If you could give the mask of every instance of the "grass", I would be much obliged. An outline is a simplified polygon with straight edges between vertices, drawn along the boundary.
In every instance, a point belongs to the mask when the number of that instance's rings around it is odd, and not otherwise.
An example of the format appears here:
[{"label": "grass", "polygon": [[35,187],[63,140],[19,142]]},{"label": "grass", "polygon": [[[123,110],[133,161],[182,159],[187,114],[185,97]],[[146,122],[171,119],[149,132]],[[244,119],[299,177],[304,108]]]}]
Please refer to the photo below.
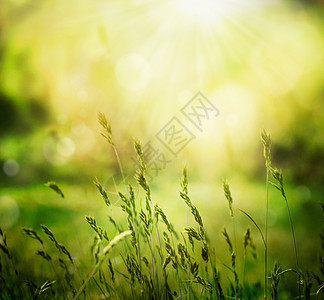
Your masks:
[{"label": "grass", "polygon": [[[272,167],[271,160],[271,138],[265,131],[261,135],[266,160],[265,219],[264,223],[254,216],[254,210],[238,207],[227,180],[223,181],[224,201],[228,202],[229,213],[227,217],[231,224],[232,230],[224,228],[222,232],[223,240],[212,229],[195,201],[196,195],[189,182],[190,175],[184,166],[180,180],[179,193],[175,201],[184,203],[182,220],[187,219],[185,227],[180,229],[169,218],[166,212],[170,207],[163,208],[155,199],[153,191],[146,177],[146,167],[140,141],[135,139],[134,146],[138,161],[138,168],[135,175],[137,185],[141,190],[136,197],[134,183],[127,183],[124,175],[124,189],[119,192],[120,207],[112,205],[108,193],[98,178],[93,181],[106,208],[105,219],[94,211],[93,216],[87,215],[85,221],[81,225],[73,216],[71,207],[63,205],[62,210],[71,211],[65,215],[65,222],[69,225],[64,227],[65,239],[75,252],[79,245],[87,250],[78,257],[61,240],[63,235],[57,233],[53,225],[42,225],[40,230],[23,227],[21,232],[30,239],[31,244],[22,237],[12,245],[8,241],[6,234],[1,230],[0,237],[1,262],[0,267],[0,299],[96,299],[245,299],[286,299],[293,294],[300,299],[319,299],[323,295],[324,259],[321,255],[314,270],[300,264],[297,253],[298,246],[289,205],[289,194],[284,188],[282,172]],[[270,225],[271,217],[271,208],[273,204],[286,207],[292,239],[292,250],[296,260],[295,267],[279,265],[269,248],[268,230],[270,237],[274,230]],[[102,134],[107,140],[115,154],[121,173],[123,169],[113,137],[111,127],[104,114],[99,114],[99,122],[105,130]],[[54,191],[64,202],[68,197],[61,186],[52,181],[45,185]],[[87,233],[79,242],[77,236],[78,229],[85,228],[86,223],[93,232],[91,239]],[[271,185],[278,189],[283,199],[280,203],[271,190]],[[297,285],[286,286],[287,280],[291,276],[296,276],[298,280]],[[254,274],[256,269],[253,265],[264,268],[264,273]],[[237,229],[242,227],[241,223],[248,227],[243,234]],[[258,248],[261,244],[264,249],[263,258]],[[321,237],[323,256],[324,248],[324,233]],[[34,266],[40,264],[42,268],[33,271]],[[23,252],[21,247],[21,243],[27,243]],[[214,211],[214,217],[223,212]],[[281,245],[287,245],[287,241],[282,241]],[[219,254],[219,249],[223,249],[223,253]],[[318,211],[322,209],[318,204]]]}]

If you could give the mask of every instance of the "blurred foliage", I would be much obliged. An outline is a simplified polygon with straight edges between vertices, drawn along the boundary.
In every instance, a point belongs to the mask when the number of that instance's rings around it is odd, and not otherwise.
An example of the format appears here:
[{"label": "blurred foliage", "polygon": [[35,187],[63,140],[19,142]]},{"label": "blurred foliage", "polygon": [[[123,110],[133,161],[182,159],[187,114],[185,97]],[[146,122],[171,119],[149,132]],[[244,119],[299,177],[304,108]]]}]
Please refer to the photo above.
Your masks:
[{"label": "blurred foliage", "polygon": [[1,32],[0,61],[0,165],[13,158],[20,166],[19,174],[8,177],[2,169],[0,175],[2,184],[26,184],[52,177],[73,180],[84,180],[107,168],[113,168],[106,176],[106,181],[118,170],[111,150],[98,135],[97,112],[104,111],[111,121],[113,133],[124,164],[131,165],[129,158],[133,153],[131,140],[135,135],[145,142],[152,139],[171,117],[177,114],[199,89],[218,107],[220,114],[197,137],[175,160],[179,166],[185,161],[189,162],[198,177],[204,177],[207,169],[209,178],[222,177],[230,171],[243,173],[254,179],[260,178],[264,167],[260,153],[259,134],[264,126],[274,137],[273,158],[279,166],[289,171],[287,179],[300,183],[321,183],[324,178],[320,165],[323,161],[324,141],[321,133],[324,127],[323,102],[324,71],[322,67],[324,59],[324,11],[322,1],[258,1],[245,6],[234,1],[230,6],[212,6],[207,0],[183,5],[182,1],[158,3],[151,1],[127,1],[127,5],[117,1],[77,2],[5,0],[0,15]]},{"label": "blurred foliage", "polygon": [[42,126],[48,122],[48,109],[45,107],[43,102],[32,99],[28,99],[22,102],[23,103],[18,103],[13,99],[4,94],[0,94],[0,137],[4,137],[11,134],[12,135],[27,135],[32,133],[34,129],[39,128],[37,127]]}]

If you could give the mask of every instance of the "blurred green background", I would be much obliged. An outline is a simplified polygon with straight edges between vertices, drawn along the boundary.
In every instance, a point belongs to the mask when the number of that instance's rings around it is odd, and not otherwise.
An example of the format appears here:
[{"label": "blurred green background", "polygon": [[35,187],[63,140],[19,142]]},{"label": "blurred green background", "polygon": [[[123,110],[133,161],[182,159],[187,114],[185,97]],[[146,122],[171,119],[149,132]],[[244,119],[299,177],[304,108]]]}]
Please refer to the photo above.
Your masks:
[{"label": "blurred green background", "polygon": [[[73,222],[80,244],[89,238],[91,230],[84,220],[84,215],[95,215],[101,223],[107,222],[103,204],[91,181],[96,175],[113,195],[119,176],[119,168],[111,148],[98,132],[97,113],[104,112],[110,121],[125,173],[131,181],[134,170],[133,138],[137,137],[167,151],[154,137],[172,117],[184,118],[180,110],[200,90],[219,110],[220,114],[208,121],[201,132],[189,126],[196,137],[153,179],[152,186],[155,198],[179,228],[185,227],[184,205],[177,193],[182,166],[186,164],[189,170],[190,188],[193,200],[201,211],[214,241],[222,240],[221,229],[230,224],[226,202],[222,192],[222,178],[228,178],[234,196],[234,206],[250,212],[263,227],[265,200],[265,169],[260,136],[263,127],[273,136],[272,154],[274,165],[283,170],[293,217],[301,259],[305,266],[317,268],[320,245],[319,233],[323,225],[318,204],[322,200],[324,175],[324,7],[321,1],[282,1],[278,0],[240,1],[148,1],[144,0],[110,1],[44,1],[6,0],[1,3],[0,21],[0,226],[13,235],[10,241],[13,246],[20,244],[17,228],[24,226],[37,228],[41,222],[52,227],[77,255],[81,255],[79,244],[66,238],[66,220]],[[270,241],[271,261],[276,259],[286,266],[293,264],[293,250],[285,205],[275,189],[270,195]],[[67,196],[63,201],[42,184],[50,180],[57,181]],[[237,209],[238,236],[242,236],[249,222]],[[253,229],[260,252],[261,242]],[[218,252],[225,248],[223,241]]]}]

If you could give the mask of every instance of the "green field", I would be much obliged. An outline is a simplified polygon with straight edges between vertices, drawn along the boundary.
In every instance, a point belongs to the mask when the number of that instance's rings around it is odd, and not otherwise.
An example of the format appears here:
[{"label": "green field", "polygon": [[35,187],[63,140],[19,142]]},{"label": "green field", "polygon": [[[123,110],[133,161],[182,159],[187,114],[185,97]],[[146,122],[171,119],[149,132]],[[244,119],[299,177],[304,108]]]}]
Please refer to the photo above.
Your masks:
[{"label": "green field", "polygon": [[[94,184],[72,185],[53,185],[54,193],[46,184],[14,189],[6,188],[1,191],[2,223],[11,227],[2,238],[3,259],[2,263],[3,299],[15,297],[63,297],[74,297],[135,298],[142,296],[150,298],[199,298],[203,297],[256,299],[263,297],[262,288],[264,249],[264,221],[266,190],[264,182],[239,182],[237,178],[231,184],[234,201],[226,190],[224,197],[221,182],[213,184],[202,183],[198,178],[189,183],[189,201],[177,191],[187,189],[187,178],[182,176],[181,188],[175,179],[166,175],[154,179],[151,191],[138,176],[129,196],[137,207],[136,213],[124,209],[130,205],[127,199],[113,194],[114,186],[106,186],[108,193],[99,184],[102,200]],[[321,235],[323,215],[320,206],[322,189],[288,185],[285,191],[290,207],[296,239],[296,248],[298,255],[298,265],[296,265],[294,245],[285,201],[274,187],[269,192],[270,199],[267,246],[269,274],[276,276],[270,271],[276,263],[280,264],[279,288],[274,287],[274,279],[267,279],[272,298],[276,299],[274,291],[279,291],[279,299],[289,299],[296,297],[309,299],[318,291],[311,286],[323,268],[321,264]],[[133,251],[127,238],[110,251],[107,260],[102,249],[112,238],[127,229],[136,234]],[[206,256],[197,249],[190,249],[186,235],[192,235],[210,250]],[[137,257],[146,262],[147,270],[137,269],[141,264],[129,266],[125,257]],[[155,219],[151,216],[150,202],[162,209],[162,214]],[[216,268],[217,280],[214,284],[208,271],[208,260]],[[178,243],[185,247],[188,258],[175,248]],[[148,223],[137,215],[140,211],[153,222]],[[34,241],[25,235],[24,228],[35,229],[30,234]],[[232,237],[225,241],[224,237],[225,227]],[[203,231],[194,229],[201,223],[201,216],[204,224]],[[170,258],[173,268],[162,259],[166,256]],[[146,260],[152,251],[152,264]],[[85,216],[94,218],[88,225]],[[50,240],[43,236],[49,234],[46,228],[50,228]],[[94,262],[102,259],[103,265],[98,265]],[[132,293],[126,292],[129,283]],[[37,251],[43,251],[43,255],[35,255]],[[162,231],[166,238],[161,243]],[[193,270],[196,259],[197,273]],[[59,264],[64,271],[55,269]],[[120,191],[124,193],[124,187],[119,185]],[[142,252],[138,252],[138,245],[142,246]],[[151,250],[159,246],[162,251]],[[104,199],[113,202],[105,205]],[[190,234],[189,227],[197,233]],[[160,233],[155,234],[154,225]],[[290,270],[300,272],[298,276]],[[147,249],[148,241],[153,244]],[[227,200],[231,203],[229,212]],[[51,285],[41,287],[45,282]],[[245,235],[248,228],[250,235]],[[64,250],[57,245],[64,245]],[[196,206],[199,210],[198,220]],[[118,230],[114,224],[117,220]],[[56,238],[51,238],[53,232]]]}]

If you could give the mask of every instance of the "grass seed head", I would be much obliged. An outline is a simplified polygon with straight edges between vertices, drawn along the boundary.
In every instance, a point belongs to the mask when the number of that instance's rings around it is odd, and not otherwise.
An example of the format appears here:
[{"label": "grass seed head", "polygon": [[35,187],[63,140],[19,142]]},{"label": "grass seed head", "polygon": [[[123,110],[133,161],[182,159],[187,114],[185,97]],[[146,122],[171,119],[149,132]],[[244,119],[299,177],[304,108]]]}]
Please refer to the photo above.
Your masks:
[{"label": "grass seed head", "polygon": [[193,262],[191,262],[190,265],[190,271],[193,276],[196,277],[198,276],[199,266],[199,264],[195,261]]},{"label": "grass seed head", "polygon": [[58,244],[58,243],[55,238],[53,234],[50,229],[45,226],[46,225],[41,225],[41,227],[44,233],[48,236],[50,240],[56,244]]},{"label": "grass seed head", "polygon": [[202,250],[201,255],[204,261],[207,262],[208,262],[209,258],[209,250],[207,244],[204,244],[202,248]]},{"label": "grass seed head", "polygon": [[131,184],[128,185],[129,195],[130,196],[129,199],[131,204],[133,208],[134,212],[136,212],[135,207],[135,196],[133,188]]},{"label": "grass seed head", "polygon": [[50,261],[52,259],[50,255],[47,253],[43,251],[37,251],[36,255],[38,255],[42,257],[44,259],[48,261]]},{"label": "grass seed head", "polygon": [[228,182],[225,180],[224,179],[223,184],[224,194],[228,202],[230,213],[231,217],[233,217],[233,211],[232,204],[233,206],[233,201],[230,190]]},{"label": "grass seed head", "polygon": [[264,156],[266,160],[266,166],[269,167],[271,166],[271,138],[270,134],[269,134],[263,129],[261,133],[261,139],[264,149]]},{"label": "grass seed head", "polygon": [[109,207],[111,204],[109,199],[107,193],[97,178],[95,178],[94,183],[97,188],[99,192],[102,196],[104,200],[106,205]]},{"label": "grass seed head", "polygon": [[282,171],[271,167],[270,170],[273,177],[276,181],[276,183],[269,181],[270,183],[271,184],[280,191],[283,197],[286,198],[286,194],[285,194],[283,178]]},{"label": "grass seed head", "polygon": [[191,246],[192,251],[193,253],[195,248],[194,245],[194,241],[191,235],[188,235],[188,239]]},{"label": "grass seed head", "polygon": [[96,221],[93,217],[87,216],[86,215],[86,220],[88,223],[98,235],[101,240],[106,239],[108,242],[109,240],[108,235],[106,231],[101,227],[97,225]]},{"label": "grass seed head", "polygon": [[45,186],[47,186],[53,190],[57,193],[63,198],[64,198],[64,195],[62,191],[59,187],[56,182],[52,181],[50,181],[46,183]]},{"label": "grass seed head", "polygon": [[33,229],[23,228],[22,227],[23,232],[33,239],[35,239],[39,241],[41,245],[42,244],[43,246],[43,242],[42,240]]},{"label": "grass seed head", "polygon": [[187,195],[188,195],[188,177],[187,170],[186,166],[184,166],[182,172],[182,177],[180,183],[181,189],[182,187],[182,192]]},{"label": "grass seed head", "polygon": [[117,232],[121,231],[117,223],[114,219],[115,218],[113,218],[109,215],[107,216],[110,223],[116,228]]},{"label": "grass seed head", "polygon": [[111,259],[108,259],[108,266],[111,276],[112,281],[114,284],[115,280],[115,274],[112,264]]},{"label": "grass seed head", "polygon": [[229,247],[230,254],[234,253],[233,252],[233,246],[229,236],[227,232],[226,228],[224,228],[223,233],[224,236]]},{"label": "grass seed head", "polygon": [[155,204],[155,212],[157,216],[161,216],[161,218],[163,222],[167,227],[170,232],[172,232],[173,227],[172,227],[167,218],[167,217],[164,212],[158,205],[159,204]]},{"label": "grass seed head", "polygon": [[271,284],[272,292],[271,290],[272,299],[277,300],[278,300],[278,288],[280,277],[281,268],[279,264],[277,263],[275,263],[274,268],[271,274]]},{"label": "grass seed head", "polygon": [[166,268],[167,266],[171,261],[171,256],[169,255],[167,255],[164,261],[162,266],[164,270]]},{"label": "grass seed head", "polygon": [[190,227],[189,228],[185,228],[185,230],[188,235],[189,236],[199,241],[200,239],[201,241],[201,237],[200,235],[194,228]]},{"label": "grass seed head", "polygon": [[104,130],[105,128],[105,132],[100,132],[101,135],[113,146],[114,146],[114,144],[112,132],[110,123],[108,122],[104,113],[99,112],[98,115],[98,121],[101,126],[102,126]]},{"label": "grass seed head", "polygon": [[145,176],[143,170],[139,169],[141,170],[137,170],[135,174],[135,178],[139,185],[145,190],[147,194],[150,194],[150,188],[147,181]]},{"label": "grass seed head", "polygon": [[73,264],[74,264],[73,260],[71,255],[65,246],[61,244],[58,244],[57,247],[60,251],[68,257],[72,265]]},{"label": "grass seed head", "polygon": [[256,260],[256,247],[253,241],[251,234],[251,229],[249,228],[248,227],[244,236],[243,241],[244,254],[246,255],[248,247],[250,247],[252,250],[252,255]]},{"label": "grass seed head", "polygon": [[180,195],[183,200],[184,200],[187,205],[191,210],[191,214],[192,214],[195,220],[199,225],[199,226],[203,227],[203,223],[202,219],[198,210],[192,203],[188,195],[180,191]]},{"label": "grass seed head", "polygon": [[138,160],[140,164],[140,168],[143,173],[146,169],[145,165],[144,156],[142,149],[141,142],[139,139],[135,139],[134,142],[134,148],[137,155]]}]

